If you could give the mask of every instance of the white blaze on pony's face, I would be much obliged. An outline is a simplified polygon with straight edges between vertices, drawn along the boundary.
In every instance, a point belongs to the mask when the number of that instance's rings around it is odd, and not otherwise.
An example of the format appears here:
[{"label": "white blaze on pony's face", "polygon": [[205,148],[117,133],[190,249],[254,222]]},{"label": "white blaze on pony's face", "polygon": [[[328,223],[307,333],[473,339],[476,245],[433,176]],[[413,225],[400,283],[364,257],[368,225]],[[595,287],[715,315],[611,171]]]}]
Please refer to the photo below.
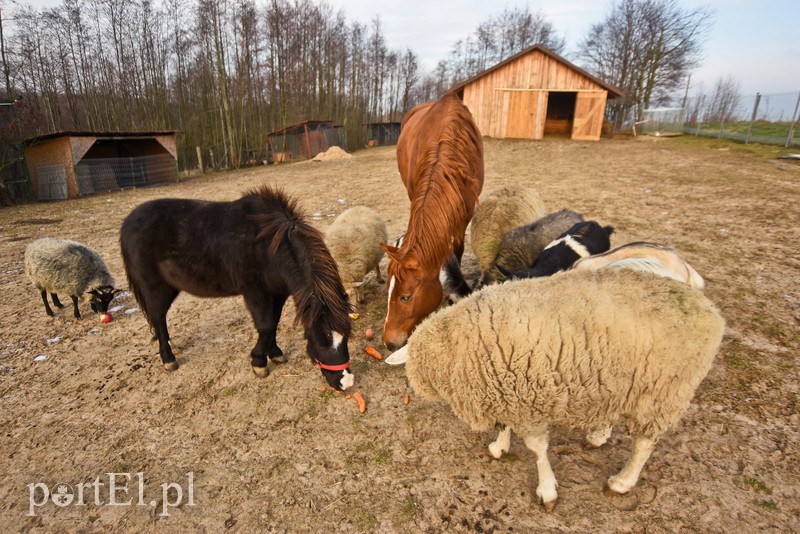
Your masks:
[{"label": "white blaze on pony's face", "polygon": [[332,330],[327,341],[320,343],[322,336],[318,336],[316,342],[312,334],[308,339],[308,353],[316,362],[329,385],[335,389],[342,391],[352,387],[354,383],[354,375],[349,369],[349,353],[346,335]]}]

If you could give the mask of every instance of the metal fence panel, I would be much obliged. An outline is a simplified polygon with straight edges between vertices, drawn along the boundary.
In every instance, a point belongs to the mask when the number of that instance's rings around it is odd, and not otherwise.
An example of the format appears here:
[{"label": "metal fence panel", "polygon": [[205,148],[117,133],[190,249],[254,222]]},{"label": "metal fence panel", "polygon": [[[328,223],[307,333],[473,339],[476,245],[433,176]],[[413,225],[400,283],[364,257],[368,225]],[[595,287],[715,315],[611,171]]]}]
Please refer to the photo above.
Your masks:
[{"label": "metal fence panel", "polygon": [[177,179],[175,160],[170,154],[122,158],[98,158],[81,160],[76,167],[79,193],[85,195],[131,187],[144,187],[173,181]]},{"label": "metal fence panel", "polygon": [[37,171],[38,177],[38,200],[62,200],[67,198],[67,188],[66,181],[67,175],[65,165],[49,165],[38,167]]}]

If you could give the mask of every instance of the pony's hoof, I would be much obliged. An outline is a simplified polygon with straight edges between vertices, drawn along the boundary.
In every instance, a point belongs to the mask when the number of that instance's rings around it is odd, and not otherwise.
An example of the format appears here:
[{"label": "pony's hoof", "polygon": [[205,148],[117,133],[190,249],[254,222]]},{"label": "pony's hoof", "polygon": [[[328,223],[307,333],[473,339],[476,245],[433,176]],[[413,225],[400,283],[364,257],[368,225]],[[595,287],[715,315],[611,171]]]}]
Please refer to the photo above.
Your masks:
[{"label": "pony's hoof", "polygon": [[171,372],[176,371],[179,367],[179,365],[177,361],[173,361],[173,362],[164,363],[163,365],[165,370],[169,372]]},{"label": "pony's hoof", "polygon": [[268,376],[269,375],[269,371],[267,366],[261,367],[252,366],[252,369],[255,375],[260,378],[264,378]]},{"label": "pony's hoof", "polygon": [[283,354],[279,354],[281,355],[271,356],[269,360],[276,364],[283,364],[288,363],[288,357]]},{"label": "pony's hoof", "polygon": [[557,503],[557,499],[552,500],[547,502],[543,502],[543,506],[545,510],[547,513],[551,513],[555,507]]}]

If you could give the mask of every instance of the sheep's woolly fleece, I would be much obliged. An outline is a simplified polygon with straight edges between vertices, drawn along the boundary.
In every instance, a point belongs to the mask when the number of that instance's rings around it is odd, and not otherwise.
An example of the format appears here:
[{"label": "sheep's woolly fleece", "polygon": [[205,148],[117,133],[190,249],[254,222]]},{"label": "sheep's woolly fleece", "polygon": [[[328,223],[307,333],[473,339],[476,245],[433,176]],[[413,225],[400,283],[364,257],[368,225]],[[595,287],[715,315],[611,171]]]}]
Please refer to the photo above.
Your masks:
[{"label": "sheep's woolly fleece", "polygon": [[509,185],[495,190],[481,198],[470,225],[471,247],[475,255],[481,272],[485,272],[492,266],[499,249],[501,240],[504,234],[516,227],[528,224],[545,215],[545,206],[538,193],[535,189],[517,185]]},{"label": "sheep's woolly fleece", "polygon": [[28,245],[25,252],[24,261],[26,274],[37,290],[85,298],[88,291],[105,286],[113,287],[115,283],[99,254],[90,248],[74,241],[51,238],[41,238]]},{"label": "sheep's woolly fleece", "polygon": [[378,213],[368,207],[356,206],[346,210],[340,214],[326,231],[326,243],[339,269],[340,275],[345,286],[349,287],[362,282],[364,278],[371,270],[376,269],[385,253],[379,244],[387,242],[387,229],[384,221]]},{"label": "sheep's woolly fleece", "polygon": [[487,431],[497,423],[505,424],[521,435],[537,430],[537,426],[548,422],[591,430],[611,426],[624,415],[630,432],[655,437],[677,421],[688,406],[696,388],[709,371],[722,339],[724,322],[714,304],[699,291],[684,284],[647,273],[624,270],[603,270],[559,273],[551,277],[516,281],[489,287],[433,315],[420,324],[408,342],[406,370],[411,385],[420,395],[449,403],[457,417],[477,431]]}]

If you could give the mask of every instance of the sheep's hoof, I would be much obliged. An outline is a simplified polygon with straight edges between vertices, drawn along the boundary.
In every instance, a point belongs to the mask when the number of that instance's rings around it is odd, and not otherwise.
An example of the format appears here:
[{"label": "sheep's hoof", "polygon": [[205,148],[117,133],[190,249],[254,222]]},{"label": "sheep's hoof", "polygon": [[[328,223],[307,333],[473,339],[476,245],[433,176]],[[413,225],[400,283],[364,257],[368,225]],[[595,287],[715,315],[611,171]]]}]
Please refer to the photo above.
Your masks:
[{"label": "sheep's hoof", "polygon": [[493,450],[492,444],[484,449],[484,455],[493,459],[500,459],[509,451],[498,447]]},{"label": "sheep's hoof", "polygon": [[543,506],[545,510],[547,513],[551,513],[555,507],[557,503],[557,499],[553,499],[553,500],[547,502],[543,502]]},{"label": "sheep's hoof", "polygon": [[618,496],[623,495],[629,492],[631,488],[627,487],[618,480],[616,476],[613,476],[608,479],[605,491],[608,495]]},{"label": "sheep's hoof", "polygon": [[583,446],[584,450],[594,450],[599,448],[603,445],[593,444],[593,443],[586,441]]},{"label": "sheep's hoof", "polygon": [[177,361],[172,361],[174,362],[168,362],[163,364],[165,370],[169,372],[171,372],[176,371],[179,367],[179,365]]},{"label": "sheep's hoof", "polygon": [[288,358],[287,356],[283,354],[279,354],[279,355],[269,357],[270,361],[271,361],[276,364],[283,364],[288,363]]},{"label": "sheep's hoof", "polygon": [[261,367],[252,366],[252,369],[255,375],[260,378],[264,378],[268,376],[269,375],[269,371],[267,366]]}]

